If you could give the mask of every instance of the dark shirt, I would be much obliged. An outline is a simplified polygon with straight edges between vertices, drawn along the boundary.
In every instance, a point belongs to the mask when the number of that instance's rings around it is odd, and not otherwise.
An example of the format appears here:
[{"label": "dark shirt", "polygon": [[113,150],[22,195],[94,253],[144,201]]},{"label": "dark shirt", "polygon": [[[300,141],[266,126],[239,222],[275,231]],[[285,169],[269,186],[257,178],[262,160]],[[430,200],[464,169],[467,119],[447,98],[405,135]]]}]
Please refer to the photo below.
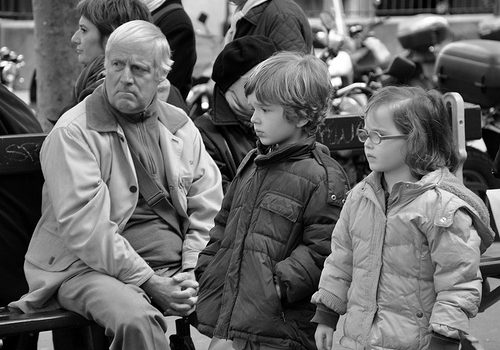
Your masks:
[{"label": "dark shirt", "polygon": [[[140,194],[138,203],[122,234],[139,254],[152,268],[180,268],[182,260],[182,233],[176,232],[175,225],[166,222],[156,214]],[[140,120],[129,119],[122,115],[116,119],[122,127],[129,146],[149,173],[164,192],[168,196],[165,166],[163,159],[160,143],[159,120],[155,114],[150,115],[146,114],[147,118]]]}]

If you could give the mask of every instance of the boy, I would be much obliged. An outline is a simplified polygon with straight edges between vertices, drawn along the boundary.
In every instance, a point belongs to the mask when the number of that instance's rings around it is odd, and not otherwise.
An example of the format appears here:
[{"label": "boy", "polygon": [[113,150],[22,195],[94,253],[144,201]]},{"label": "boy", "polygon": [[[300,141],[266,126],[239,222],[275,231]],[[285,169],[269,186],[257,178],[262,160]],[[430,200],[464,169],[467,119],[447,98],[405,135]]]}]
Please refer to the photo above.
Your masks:
[{"label": "boy", "polygon": [[317,286],[324,260],[330,251],[330,236],[338,217],[348,185],[347,179],[340,165],[322,151],[324,147],[315,142],[316,129],[324,116],[331,87],[325,64],[313,56],[282,51],[257,65],[244,88],[249,102],[255,110],[251,120],[259,140],[257,149],[250,151],[243,161],[224,198],[222,208],[216,217],[209,244],[200,254],[195,273],[200,284],[198,305],[199,331],[214,338],[209,349],[315,349],[314,328],[309,321],[315,311],[309,299]]},{"label": "boy", "polygon": [[228,43],[217,57],[213,66],[212,78],[215,82],[214,93],[214,106],[212,110],[195,119],[194,122],[200,131],[207,151],[216,163],[222,175],[222,182],[224,193],[234,177],[238,166],[249,151],[255,147],[257,139],[250,120],[254,109],[249,105],[244,90],[244,85],[247,81],[250,74],[255,66],[269,57],[276,52],[276,48],[270,39],[256,35],[243,37]]}]

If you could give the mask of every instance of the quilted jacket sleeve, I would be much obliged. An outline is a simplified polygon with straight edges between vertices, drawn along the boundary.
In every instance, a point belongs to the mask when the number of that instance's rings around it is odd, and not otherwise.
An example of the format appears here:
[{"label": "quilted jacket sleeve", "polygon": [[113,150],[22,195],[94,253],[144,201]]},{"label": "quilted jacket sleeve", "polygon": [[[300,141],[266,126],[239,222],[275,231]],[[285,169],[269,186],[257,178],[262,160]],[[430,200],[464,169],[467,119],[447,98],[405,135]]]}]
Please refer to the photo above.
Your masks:
[{"label": "quilted jacket sleeve", "polygon": [[349,214],[352,209],[352,204],[351,196],[348,196],[332,235],[331,252],[325,261],[324,266],[319,283],[319,289],[312,297],[312,303],[323,305],[341,315],[346,312],[347,302],[347,293],[352,280],[353,262],[352,239],[349,230]]},{"label": "quilted jacket sleeve", "polygon": [[434,284],[437,296],[433,309],[430,322],[433,330],[446,336],[457,337],[453,332],[457,330],[468,332],[469,326],[469,317],[476,316],[481,296],[481,276],[479,270],[480,254],[479,250],[480,238],[472,223],[471,217],[461,210],[456,210],[450,224],[444,224],[434,229],[430,229],[428,235],[429,247],[431,251],[431,257],[435,267],[434,278]]}]

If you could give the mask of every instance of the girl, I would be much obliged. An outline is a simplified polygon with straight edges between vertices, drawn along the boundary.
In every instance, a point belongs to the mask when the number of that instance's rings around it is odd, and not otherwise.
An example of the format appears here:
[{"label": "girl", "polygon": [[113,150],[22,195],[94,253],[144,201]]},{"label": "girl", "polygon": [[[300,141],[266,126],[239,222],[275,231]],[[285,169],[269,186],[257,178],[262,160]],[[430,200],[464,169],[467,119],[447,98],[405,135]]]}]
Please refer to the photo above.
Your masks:
[{"label": "girl", "polygon": [[438,93],[412,87],[387,87],[378,91],[371,99],[366,107],[365,128],[358,130],[372,173],[352,190],[348,197],[332,236],[332,252],[325,262],[318,290],[311,299],[318,306],[313,321],[318,323],[315,338],[318,349],[331,349],[333,333],[340,314],[345,314],[345,322],[340,344],[346,349],[458,349],[459,338],[468,332],[469,319],[477,313],[481,295],[480,255],[492,241],[493,233],[489,227],[489,218],[486,208],[480,199],[462,185],[452,173],[459,166],[446,108]]}]

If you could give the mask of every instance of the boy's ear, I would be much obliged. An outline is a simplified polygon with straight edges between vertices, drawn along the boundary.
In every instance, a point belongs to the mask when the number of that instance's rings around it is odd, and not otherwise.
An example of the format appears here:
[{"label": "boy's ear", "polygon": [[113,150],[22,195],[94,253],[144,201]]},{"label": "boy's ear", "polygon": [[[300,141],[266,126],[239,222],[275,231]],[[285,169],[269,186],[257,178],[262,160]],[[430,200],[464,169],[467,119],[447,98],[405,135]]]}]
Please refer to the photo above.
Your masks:
[{"label": "boy's ear", "polygon": [[308,120],[306,119],[299,119],[301,120],[297,121],[296,126],[299,128],[301,128],[305,126],[308,122]]}]

